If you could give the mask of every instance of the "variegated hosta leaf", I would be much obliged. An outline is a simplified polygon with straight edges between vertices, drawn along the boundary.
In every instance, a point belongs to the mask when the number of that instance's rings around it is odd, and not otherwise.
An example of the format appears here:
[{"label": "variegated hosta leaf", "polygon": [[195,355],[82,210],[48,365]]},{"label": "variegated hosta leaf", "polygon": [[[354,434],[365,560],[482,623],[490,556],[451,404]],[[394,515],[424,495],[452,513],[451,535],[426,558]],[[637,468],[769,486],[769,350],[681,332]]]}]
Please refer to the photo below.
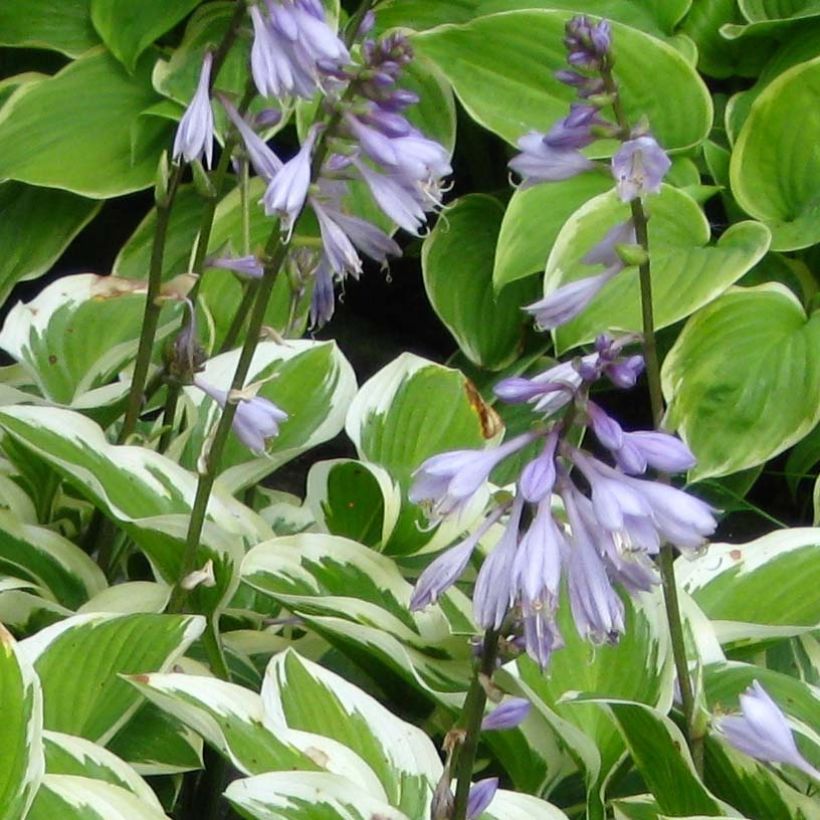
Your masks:
[{"label": "variegated hosta leaf", "polygon": [[310,733],[278,726],[274,732],[264,724],[263,702],[259,695],[243,687],[212,678],[183,674],[132,675],[129,681],[153,703],[193,729],[245,774],[257,774],[268,771],[327,770],[345,778],[358,789],[379,799],[385,799],[384,790],[372,769],[354,752],[335,740]]},{"label": "variegated hosta leaf", "polygon": [[280,820],[285,817],[291,820],[313,820],[318,817],[342,820],[411,820],[411,817],[397,810],[384,801],[362,794],[360,787],[338,775],[327,772],[271,772],[254,777],[234,781],[225,792],[225,796],[244,816],[264,820]]},{"label": "variegated hosta leaf", "polygon": [[612,722],[597,706],[578,702],[564,702],[568,696],[578,691],[602,696],[622,698],[642,702],[666,711],[672,704],[672,660],[660,592],[633,597],[623,595],[625,610],[625,631],[618,644],[594,647],[577,633],[568,601],[563,595],[558,611],[558,625],[566,645],[552,655],[547,676],[529,657],[520,657],[515,667],[509,665],[499,672],[499,683],[510,691],[518,691],[527,697],[552,726],[584,773],[588,786],[588,806],[592,816],[599,816],[602,809],[602,790],[608,777],[624,755],[624,744]]},{"label": "variegated hosta leaf", "polygon": [[103,747],[81,737],[50,731],[44,731],[44,743],[46,770],[47,774],[77,775],[103,781],[130,791],[144,803],[161,812],[162,808],[154,792],[132,767]]},{"label": "variegated hosta leaf", "polygon": [[314,517],[323,529],[335,535],[343,536],[377,549],[387,542],[398,520],[402,501],[401,492],[386,470],[376,465],[352,459],[336,459],[314,463],[308,475],[306,503],[313,512]]},{"label": "variegated hosta leaf", "polygon": [[35,631],[71,615],[72,611],[38,594],[28,591],[28,589],[35,589],[32,585],[18,579],[6,578],[0,580],[0,621],[21,634],[29,634]]},{"label": "variegated hosta leaf", "polygon": [[[197,484],[196,477],[168,458],[147,448],[109,444],[99,426],[79,413],[56,408],[17,406],[0,409],[0,425],[16,439],[51,465],[72,485],[118,522],[145,552],[158,575],[168,583],[176,582]],[[194,594],[203,598],[198,602],[210,608],[231,595],[235,585],[234,573],[226,570],[230,564],[237,563],[243,553],[243,541],[253,543],[270,535],[270,530],[259,517],[229,495],[217,483],[208,502],[206,523],[195,565],[201,568],[212,557],[217,568],[217,587],[211,590],[197,589]]]},{"label": "variegated hosta leaf", "polygon": [[173,774],[202,769],[202,737],[187,726],[149,701],[142,704],[129,720],[107,744],[107,748],[131,766],[142,776]]},{"label": "variegated hosta leaf", "polygon": [[[257,395],[270,399],[290,417],[280,425],[279,435],[268,442],[265,457],[254,456],[234,435],[229,439],[222,460],[221,484],[233,492],[256,483],[283,464],[303,452],[335,436],[342,428],[346,411],[355,393],[356,383],[352,368],[335,343],[293,339],[285,344],[264,341],[258,345],[245,383],[264,382]],[[220,413],[218,405],[197,388],[189,387],[185,392],[198,411],[181,458],[183,465],[194,467],[208,436]],[[199,378],[220,389],[228,390],[240,355],[238,350],[210,358]]]},{"label": "variegated hosta leaf", "polygon": [[153,803],[145,802],[128,790],[97,779],[72,775],[46,774],[27,819],[28,820],[94,820],[101,818],[108,820],[165,820],[166,814]]},{"label": "variegated hosta leaf", "polygon": [[11,512],[0,510],[0,572],[35,583],[49,597],[71,609],[75,609],[107,586],[105,577],[95,562],[77,546],[53,530],[19,522]]},{"label": "variegated hosta leaf", "polygon": [[[145,282],[88,274],[80,274],[61,278],[44,289],[29,304],[18,303],[9,314],[0,333],[0,346],[26,367],[46,398],[59,404],[78,407],[95,407],[115,401],[128,390],[127,382],[108,384],[136,354],[145,305]],[[163,308],[158,339],[177,327],[182,308],[180,304],[169,304]]]},{"label": "variegated hosta leaf", "polygon": [[692,560],[679,558],[676,563],[678,582],[691,595],[711,620],[721,642],[756,641],[806,632],[820,625],[820,601],[816,592],[820,584],[820,528],[794,528],[778,530],[746,544],[712,544],[704,555]]},{"label": "variegated hosta leaf", "polygon": [[144,581],[133,581],[116,584],[101,591],[78,609],[78,613],[84,613],[101,612],[127,614],[142,613],[160,613],[164,611],[170,597],[171,590],[169,586],[160,583]]},{"label": "variegated hosta leaf", "polygon": [[416,614],[408,611],[412,587],[402,576],[392,560],[358,543],[336,536],[313,533],[304,533],[271,540],[258,545],[248,552],[242,566],[242,579],[253,587],[273,597],[291,611],[303,618],[332,644],[358,646],[437,698],[456,706],[460,704],[465,681],[470,677],[470,655],[466,635],[475,632],[465,596],[456,589],[449,590],[439,601],[440,606]]},{"label": "variegated hosta leaf", "polygon": [[404,812],[409,817],[427,817],[432,792],[441,776],[441,763],[435,748],[425,733],[395,716],[372,697],[341,677],[300,656],[291,649],[272,658],[266,672],[262,692],[266,723],[275,734],[282,726],[316,733],[333,738],[356,752],[369,764],[380,780],[390,804]]},{"label": "variegated hosta leaf", "polygon": [[136,691],[119,677],[123,674],[166,670],[204,630],[205,620],[199,616],[141,614],[120,616],[98,613],[74,616],[43,630],[20,644],[21,650],[34,665],[42,684],[44,696],[44,725],[51,730],[65,732],[103,743],[123,725],[138,707],[141,699]]},{"label": "variegated hosta leaf", "polygon": [[[473,384],[462,373],[406,352],[382,369],[362,386],[348,410],[345,427],[361,458],[384,467],[401,488],[403,504],[396,527],[384,551],[390,554],[406,554],[417,552],[423,547],[432,550],[449,544],[459,533],[459,526],[445,523],[434,532],[430,530],[419,508],[405,499],[412,473],[429,457],[445,451],[466,448],[481,448],[498,440],[504,429],[495,411],[486,404]],[[479,514],[486,497],[478,498],[474,516]],[[460,527],[470,524],[466,512]]]},{"label": "variegated hosta leaf", "polygon": [[42,741],[43,712],[41,686],[30,662],[13,638],[0,623],[0,807],[3,817],[12,820],[25,817],[43,776],[44,764]]},{"label": "variegated hosta leaf", "polygon": [[532,795],[504,790],[498,790],[488,808],[479,817],[488,820],[539,820],[566,820],[567,815],[557,807]]}]

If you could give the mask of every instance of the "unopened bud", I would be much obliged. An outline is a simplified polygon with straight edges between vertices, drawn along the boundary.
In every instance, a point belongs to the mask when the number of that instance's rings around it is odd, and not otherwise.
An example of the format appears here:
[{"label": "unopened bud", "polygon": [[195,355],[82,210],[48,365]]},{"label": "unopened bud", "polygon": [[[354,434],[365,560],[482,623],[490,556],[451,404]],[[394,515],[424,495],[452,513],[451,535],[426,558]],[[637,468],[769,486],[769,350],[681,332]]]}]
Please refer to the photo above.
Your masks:
[{"label": "unopened bud", "polygon": [[160,207],[167,206],[170,187],[170,165],[167,151],[162,151],[157,167],[155,180],[154,195],[155,204]]},{"label": "unopened bud", "polygon": [[639,266],[644,264],[648,261],[649,257],[645,248],[638,244],[619,244],[615,244],[615,250],[618,257],[623,261],[626,266]]},{"label": "unopened bud", "polygon": [[203,197],[207,199],[215,199],[217,194],[209,175],[204,168],[199,160],[195,160],[190,166],[193,173],[193,179],[195,190]]}]

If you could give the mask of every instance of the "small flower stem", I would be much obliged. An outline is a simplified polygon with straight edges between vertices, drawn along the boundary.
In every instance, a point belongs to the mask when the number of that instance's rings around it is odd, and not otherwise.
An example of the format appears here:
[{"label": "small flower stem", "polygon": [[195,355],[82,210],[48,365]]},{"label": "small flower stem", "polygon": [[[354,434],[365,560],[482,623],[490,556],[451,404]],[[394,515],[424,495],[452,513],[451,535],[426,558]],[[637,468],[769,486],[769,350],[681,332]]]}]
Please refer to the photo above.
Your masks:
[{"label": "small flower stem", "polygon": [[[684,632],[674,568],[674,549],[669,543],[661,545],[659,563],[667,618],[674,661],[680,690],[688,743],[696,770],[702,777],[704,758],[704,739],[696,724],[696,703],[689,669]],[[645,363],[653,422],[656,429],[661,429],[664,410],[654,319],[651,272],[649,253],[648,218],[641,199],[636,197],[630,204],[637,242],[647,252],[645,261],[639,267],[639,276]],[[612,106],[623,140],[629,139],[631,134],[629,125],[610,66],[606,66],[601,73],[607,92],[612,98]],[[660,475],[659,480],[668,482],[668,476]]]},{"label": "small flower stem", "polygon": [[172,208],[181,177],[182,169],[180,165],[175,165],[171,174],[167,193],[156,206],[157,214],[150,264],[145,307],[138,349],[123,423],[117,442],[123,444],[134,431],[143,403],[145,386],[150,364],[161,308],[158,301],[162,280],[162,272],[167,234]]},{"label": "small flower stem", "polygon": [[255,283],[250,282],[243,284],[243,294],[238,308],[227,331],[224,339],[220,345],[218,353],[223,353],[232,349],[243,327],[248,314],[253,304],[256,291]]},{"label": "small flower stem", "polygon": [[457,750],[453,769],[456,779],[456,791],[451,820],[465,820],[475,760],[480,734],[480,729],[487,697],[482,681],[482,677],[491,678],[495,670],[498,651],[498,632],[489,629],[484,636],[480,663],[476,667],[459,719],[458,726],[464,733],[463,739]]}]

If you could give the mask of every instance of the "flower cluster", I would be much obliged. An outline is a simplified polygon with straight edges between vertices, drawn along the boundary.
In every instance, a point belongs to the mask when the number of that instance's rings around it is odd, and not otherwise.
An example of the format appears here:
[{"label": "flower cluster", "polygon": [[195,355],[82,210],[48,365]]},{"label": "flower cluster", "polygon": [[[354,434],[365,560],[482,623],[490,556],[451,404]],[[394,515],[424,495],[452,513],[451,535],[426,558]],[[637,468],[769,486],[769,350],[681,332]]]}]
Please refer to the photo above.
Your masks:
[{"label": "flower cluster", "polygon": [[[571,362],[559,364],[532,378],[508,378],[496,385],[496,395],[505,402],[531,404],[536,418],[533,428],[503,444],[486,450],[465,450],[441,454],[426,461],[416,472],[410,498],[425,505],[432,520],[461,515],[502,460],[528,447],[536,449],[517,480],[514,499],[497,505],[474,532],[434,560],[419,577],[410,606],[415,610],[435,601],[463,572],[477,546],[506,517],[500,537],[478,572],[473,597],[475,619],[482,628],[507,631],[540,664],[545,667],[552,651],[563,644],[554,620],[562,577],[566,577],[572,614],[579,632],[594,642],[615,641],[624,630],[623,604],[614,587],[617,582],[631,592],[650,589],[658,580],[653,558],[665,542],[687,551],[698,551],[717,525],[710,507],[679,489],[645,477],[649,468],[673,474],[693,467],[695,458],[681,440],[662,432],[627,432],[589,397],[590,387],[602,377],[621,388],[633,386],[643,366],[642,357],[623,352],[634,337],[617,340],[602,335],[593,352]],[[576,445],[578,427],[588,428],[609,457],[608,461]]]},{"label": "flower cluster", "polygon": [[[604,118],[600,111],[617,99],[617,88],[611,74],[611,30],[608,21],[593,23],[583,16],[577,16],[567,23],[565,41],[570,69],[557,72],[558,79],[576,90],[580,101],[572,103],[569,114],[545,133],[533,131],[520,138],[518,144],[523,151],[509,162],[510,168],[522,177],[521,188],[544,182],[565,180],[587,171],[606,171],[605,165],[587,158],[581,151],[599,138],[619,138],[623,143],[612,159],[609,170],[614,178],[618,197],[625,203],[660,191],[662,181],[670,166],[670,160],[654,138],[643,130],[632,132]],[[608,234],[581,260],[588,265],[604,264],[602,273],[565,284],[527,308],[541,330],[552,330],[580,313],[612,278],[626,267],[640,263],[640,249],[636,247],[635,229],[631,218],[612,227]]]}]

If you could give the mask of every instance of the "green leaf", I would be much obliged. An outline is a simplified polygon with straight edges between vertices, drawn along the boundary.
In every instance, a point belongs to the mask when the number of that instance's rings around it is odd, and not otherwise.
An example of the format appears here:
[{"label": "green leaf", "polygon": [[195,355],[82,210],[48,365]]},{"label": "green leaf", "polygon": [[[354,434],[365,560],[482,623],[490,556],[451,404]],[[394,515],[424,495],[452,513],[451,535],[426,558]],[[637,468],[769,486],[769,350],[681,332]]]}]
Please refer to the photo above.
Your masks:
[{"label": "green leaf", "polygon": [[497,414],[484,401],[472,383],[458,371],[431,362],[406,352],[381,370],[363,385],[348,409],[345,427],[361,458],[384,467],[400,486],[404,502],[394,534],[385,548],[385,552],[404,554],[418,551],[425,543],[430,550],[449,544],[468,523],[467,517],[457,526],[445,523],[433,534],[424,529],[424,520],[418,507],[405,500],[412,473],[427,458],[443,451],[466,448],[480,448],[497,439],[502,430]]},{"label": "green leaf", "polygon": [[[18,302],[7,317],[0,334],[0,346],[23,364],[46,398],[58,403],[80,407],[95,406],[119,399],[129,389],[126,382],[108,383],[136,356],[145,306],[145,283],[87,273],[63,277],[47,286],[29,303]],[[178,327],[182,309],[181,302],[163,307],[158,335],[160,339]]]},{"label": "green leaf", "polygon": [[[285,345],[274,342],[258,343],[248,374],[247,383],[265,382],[257,394],[272,401],[290,416],[280,426],[279,435],[269,441],[265,456],[254,456],[234,435],[229,440],[222,455],[220,483],[233,492],[254,484],[297,455],[333,437],[341,430],[347,410],[355,394],[356,386],[353,369],[334,342],[316,342],[308,340],[292,340]],[[186,388],[186,395],[196,409],[196,419],[181,462],[194,467],[203,445],[221,412],[216,402],[196,387]],[[220,389],[228,390],[241,352],[236,350],[209,359],[198,378]]]},{"label": "green leaf", "polygon": [[693,560],[678,559],[676,563],[678,582],[689,592],[715,625],[722,643],[749,636],[749,625],[759,625],[770,628],[751,633],[770,637],[797,634],[820,624],[820,603],[815,592],[820,584],[820,530],[810,527],[776,531],[746,544],[712,544],[704,555]]},{"label": "green leaf", "polygon": [[528,657],[519,658],[515,669],[509,666],[500,673],[499,682],[506,690],[525,694],[551,725],[586,777],[590,817],[601,816],[604,785],[613,769],[623,757],[624,746],[616,728],[599,706],[578,701],[565,702],[571,694],[580,691],[600,697],[630,699],[667,711],[672,701],[672,661],[661,596],[657,593],[641,595],[634,599],[622,595],[625,607],[625,631],[618,644],[593,647],[576,631],[565,590],[556,620],[566,645],[551,657],[548,676]]},{"label": "green leaf", "polygon": [[49,79],[19,87],[0,112],[0,176],[46,187],[59,188],[96,199],[115,197],[153,185],[158,157],[168,138],[169,123],[155,117],[141,118],[141,112],[158,100],[150,84],[149,74],[153,60],[152,55],[144,55],[132,77],[107,51],[99,49],[88,52]]},{"label": "green leaf", "polygon": [[93,27],[90,14],[90,0],[28,0],[17,2],[0,3],[0,45],[49,49],[61,52],[70,57],[77,57],[99,43],[99,38]]},{"label": "green leaf", "polygon": [[804,438],[796,444],[790,453],[785,466],[786,478],[793,496],[796,495],[798,485],[803,478],[812,478],[812,468],[820,462],[820,425],[818,425]]},{"label": "green leaf", "polygon": [[11,512],[0,510],[0,572],[32,582],[56,601],[74,610],[94,595],[107,587],[105,576],[94,561],[77,546],[54,530],[20,522]]},{"label": "green leaf", "polygon": [[329,533],[349,538],[377,549],[387,541],[397,521],[401,502],[399,490],[386,471],[376,465],[349,459],[338,459],[313,463],[308,475],[306,501],[313,513],[314,519]]},{"label": "green leaf", "polygon": [[129,71],[133,71],[138,58],[151,43],[175,25],[199,4],[199,0],[143,0],[137,7],[129,0],[91,0],[91,15],[94,26],[111,52],[120,60]]},{"label": "green leaf", "polygon": [[739,9],[750,23],[772,20],[787,19],[800,19],[820,15],[820,3],[816,0],[738,0]]},{"label": "green leaf", "polygon": [[[181,569],[181,558],[197,484],[196,476],[161,454],[143,447],[108,444],[100,427],[80,414],[58,408],[18,406],[3,408],[0,423],[7,432],[54,467],[71,485],[122,526],[146,553],[160,578],[170,584],[177,583]],[[211,492],[201,544],[195,564],[201,568],[210,557],[217,565],[217,586],[210,590],[199,587],[194,594],[203,596],[200,605],[210,600],[210,606],[233,594],[236,580],[224,562],[237,562],[244,552],[243,543],[258,541],[270,536],[270,530],[259,517],[233,498],[218,483]]]},{"label": "green leaf", "polygon": [[101,204],[92,200],[81,198],[66,192],[29,186],[14,182],[0,184],[0,303],[4,303],[12,289],[19,282],[34,279],[47,272],[73,239],[98,212]]},{"label": "green leaf", "polygon": [[260,820],[277,820],[286,817],[290,820],[335,820],[339,818],[377,818],[385,820],[411,820],[408,816],[397,810],[384,801],[362,793],[361,787],[338,775],[325,772],[292,771],[288,772],[270,772],[254,777],[232,781],[225,793],[227,800],[246,816]]},{"label": "green leaf", "polygon": [[272,723],[333,738],[354,751],[373,769],[384,789],[388,802],[410,817],[426,817],[434,788],[441,776],[441,763],[435,748],[425,733],[395,716],[373,698],[343,678],[301,657],[291,649],[275,656],[267,668],[261,694],[267,717]]},{"label": "green leaf", "polygon": [[419,55],[402,70],[401,87],[418,94],[419,102],[406,110],[407,119],[428,138],[434,139],[446,148],[452,154],[456,137],[456,113],[454,97],[451,87],[446,78],[431,61]]},{"label": "green leaf", "polygon": [[164,812],[150,803],[146,803],[126,789],[99,780],[71,775],[47,774],[26,820],[97,820],[101,818],[127,818],[131,820],[167,820]]},{"label": "green leaf", "polygon": [[73,775],[87,777],[106,782],[130,791],[144,803],[162,812],[162,808],[155,794],[143,779],[125,762],[103,747],[83,738],[57,732],[45,731],[43,736],[47,774]]},{"label": "green leaf", "polygon": [[523,347],[525,330],[530,321],[520,307],[537,299],[537,284],[532,279],[507,288],[497,296],[493,287],[493,256],[504,210],[502,204],[493,198],[482,194],[470,194],[458,200],[449,207],[446,220],[440,220],[424,242],[422,253],[422,267],[426,291],[434,310],[456,340],[464,354],[475,364],[495,371],[510,364],[517,358]]},{"label": "green leaf", "polygon": [[817,196],[820,179],[820,158],[813,148],[820,135],[820,110],[813,103],[820,92],[820,57],[790,68],[771,82],[755,101],[738,137],[732,156],[730,170],[732,192],[740,206],[748,213],[766,223],[772,231],[772,250],[792,250],[807,247],[820,240],[820,201]]},{"label": "green leaf", "polygon": [[203,631],[205,623],[201,616],[188,616],[144,614],[120,616],[98,613],[74,616],[43,630],[21,643],[21,648],[34,665],[43,687],[44,724],[48,729],[78,735],[101,744],[114,735],[139,706],[139,694],[119,677],[123,674],[167,669]]},{"label": "green leaf", "polygon": [[[475,120],[512,143],[531,129],[545,131],[558,119],[565,116],[572,92],[551,75],[565,65],[564,25],[571,15],[567,12],[526,10],[482,17],[462,25],[441,27],[413,36],[414,48],[435,62],[452,84],[463,105]],[[613,22],[614,49],[617,56],[616,71],[628,117],[633,121],[646,114],[662,146],[674,150],[689,147],[704,139],[711,125],[712,111],[709,93],[690,64],[674,48],[644,32]],[[672,97],[681,103],[670,107],[663,102]]]},{"label": "green leaf", "polygon": [[808,317],[790,290],[776,283],[747,289],[735,288],[692,317],[663,363],[662,377],[663,391],[668,404],[667,426],[680,432],[699,460],[690,474],[692,480],[737,472],[764,462],[799,441],[820,421],[820,364],[815,354],[820,344],[820,311]]},{"label": "green leaf", "polygon": [[14,639],[0,622],[0,804],[3,808],[4,816],[10,818],[24,818],[37,790],[44,771],[42,740],[42,694],[40,684],[29,660]]},{"label": "green leaf", "polygon": [[512,282],[542,271],[554,243],[567,219],[591,198],[607,191],[612,187],[612,182],[603,175],[593,174],[582,174],[568,180],[516,189],[506,208],[498,237],[493,274],[493,283],[497,291]]},{"label": "green leaf", "polygon": [[633,761],[663,812],[673,816],[691,815],[726,816],[719,803],[700,781],[693,765],[684,736],[674,723],[664,713],[643,704],[624,701],[605,701],[607,710],[612,714],[632,756]]},{"label": "green leaf", "polygon": [[258,774],[275,770],[283,770],[291,774],[296,770],[326,770],[348,778],[362,791],[384,798],[384,793],[373,771],[358,755],[338,742],[312,733],[290,730],[280,724],[272,723],[265,714],[261,696],[243,687],[212,678],[181,674],[133,675],[130,682],[152,702],[194,730],[244,774]]},{"label": "green leaf", "polygon": [[[648,200],[647,207],[650,217],[648,226],[656,329],[675,323],[710,302],[740,278],[762,257],[768,248],[769,234],[765,227],[753,221],[734,224],[712,246],[709,223],[697,203],[683,191],[664,185],[660,194]],[[605,235],[609,229],[629,218],[629,206],[618,199],[614,190],[588,201],[568,219],[558,235],[546,265],[544,293],[548,295],[563,284],[599,274],[601,267],[584,264],[581,260]],[[642,326],[638,269],[632,268],[622,272],[610,281],[579,316],[559,328],[555,333],[557,350],[562,351],[592,340],[605,328],[641,332]]]}]

